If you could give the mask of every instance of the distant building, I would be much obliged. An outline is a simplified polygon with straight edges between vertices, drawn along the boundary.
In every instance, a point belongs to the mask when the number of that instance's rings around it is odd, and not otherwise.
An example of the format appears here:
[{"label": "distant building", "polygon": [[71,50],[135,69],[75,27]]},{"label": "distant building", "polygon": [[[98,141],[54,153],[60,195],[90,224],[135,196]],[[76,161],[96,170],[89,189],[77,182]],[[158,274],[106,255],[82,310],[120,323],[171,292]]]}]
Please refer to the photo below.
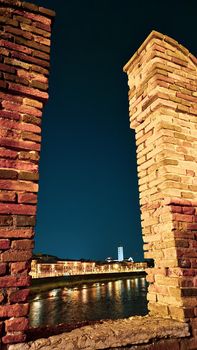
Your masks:
[{"label": "distant building", "polygon": [[114,261],[113,260],[112,257],[107,257],[105,260],[105,261],[110,262]]},{"label": "distant building", "polygon": [[118,261],[123,261],[124,259],[123,248],[124,247],[120,246],[118,248]]},{"label": "distant building", "polygon": [[127,261],[134,262],[133,258],[132,257],[128,257],[130,258],[126,259]]}]

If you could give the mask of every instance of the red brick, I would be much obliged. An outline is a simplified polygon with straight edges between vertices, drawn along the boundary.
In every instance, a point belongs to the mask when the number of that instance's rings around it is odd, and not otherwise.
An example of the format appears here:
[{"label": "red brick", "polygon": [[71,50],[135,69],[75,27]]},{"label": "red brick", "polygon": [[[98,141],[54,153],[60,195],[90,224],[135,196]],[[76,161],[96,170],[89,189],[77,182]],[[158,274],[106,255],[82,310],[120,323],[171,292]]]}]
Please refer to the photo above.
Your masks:
[{"label": "red brick", "polygon": [[20,114],[15,112],[10,111],[0,110],[0,116],[1,118],[5,118],[19,120],[20,118]]},{"label": "red brick", "polygon": [[22,103],[23,99],[21,96],[19,96],[12,94],[4,93],[0,91],[0,99],[5,100],[7,100],[13,102]]},{"label": "red brick", "polygon": [[[20,130],[33,132],[36,133],[41,133],[41,128],[38,126],[33,124],[27,123],[21,123],[19,122],[2,119],[1,121],[0,119],[0,127],[2,127]],[[35,118],[39,120],[41,119]]]},{"label": "red brick", "polygon": [[182,207],[180,206],[170,206],[170,208],[171,212],[176,213],[181,213],[182,211]]},{"label": "red brick", "polygon": [[0,138],[7,138],[12,139],[16,141],[18,141],[20,137],[20,132],[18,130],[10,129],[3,128],[1,129],[0,130]]},{"label": "red brick", "polygon": [[8,239],[0,239],[0,250],[5,250],[10,248],[10,240]]},{"label": "red brick", "polygon": [[12,249],[24,250],[33,249],[34,247],[34,241],[32,240],[25,239],[21,240],[16,240],[12,241],[11,245]]},{"label": "red brick", "polygon": [[26,80],[22,78],[17,77],[17,75],[9,74],[10,73],[5,73],[3,74],[4,80],[8,82],[8,81],[17,83],[22,84],[27,86],[28,84],[29,86],[29,82]]},{"label": "red brick", "polygon": [[1,80],[0,81],[0,87],[5,89],[6,87],[7,89],[7,83],[5,81]]},{"label": "red brick", "polygon": [[7,274],[6,273],[7,264],[5,263],[0,263],[0,276]]},{"label": "red brick", "polygon": [[24,12],[23,15],[28,18],[32,20],[37,21],[46,25],[50,26],[51,24],[51,19],[47,18],[47,17],[31,13],[27,12]]},{"label": "red brick", "polygon": [[48,61],[42,59],[36,58],[35,57],[26,55],[22,53],[12,52],[11,55],[11,57],[16,58],[23,61],[36,64],[37,65],[44,67],[49,68],[50,64]]},{"label": "red brick", "polygon": [[18,177],[18,172],[14,170],[4,169],[0,169],[0,179],[17,179]]},{"label": "red brick", "polygon": [[16,214],[31,215],[35,215],[36,211],[36,206],[32,205],[24,204],[2,203],[0,203],[0,214]]},{"label": "red brick", "polygon": [[16,71],[16,69],[8,65],[0,63],[0,71],[12,73],[14,74]]},{"label": "red brick", "polygon": [[9,83],[8,85],[10,90],[12,91],[19,92],[24,95],[30,96],[37,97],[39,100],[44,101],[48,100],[48,93],[44,92],[41,92],[40,90],[32,88],[22,86],[18,84],[13,83]]},{"label": "red brick", "polygon": [[25,38],[31,40],[33,36],[32,35],[32,34],[17,28],[13,28],[12,26],[7,26],[6,24],[5,29],[5,31],[9,33],[11,33]]},{"label": "red brick", "polygon": [[34,236],[34,232],[32,228],[20,229],[10,229],[4,228],[6,229],[0,228],[0,237],[3,238],[32,238]]},{"label": "red brick", "polygon": [[[20,77],[27,79],[29,81],[33,81],[35,80],[44,83],[48,84],[48,78],[42,74],[40,74],[30,71],[26,71],[22,69],[18,69],[20,70],[17,70],[17,75]],[[29,105],[33,107],[42,108],[43,106],[44,105],[36,100],[35,100],[28,101],[28,99],[24,99],[25,104]],[[39,107],[36,106],[40,105],[39,106]]]},{"label": "red brick", "polygon": [[23,331],[28,329],[28,325],[29,323],[27,318],[23,317],[18,317],[20,318],[16,318],[8,320],[5,321],[5,326],[6,332]]},{"label": "red brick", "polygon": [[10,49],[16,50],[22,52],[26,53],[30,55],[32,54],[32,49],[28,48],[28,47],[16,44],[9,41],[6,41],[1,39],[0,42],[0,46],[3,47]]},{"label": "red brick", "polygon": [[8,299],[10,303],[14,303],[27,302],[28,300],[28,295],[29,297],[30,290],[26,288],[27,289],[22,289],[9,293],[8,294]]},{"label": "red brick", "polygon": [[55,11],[42,7],[39,7],[39,12],[40,12],[47,15],[48,16],[52,17],[52,19],[55,15]]},{"label": "red brick", "polygon": [[[2,276],[4,277],[0,277],[0,286],[1,288],[8,287],[22,287],[29,286],[30,284],[31,277],[29,276]],[[4,252],[3,254],[5,254]]]},{"label": "red brick", "polygon": [[25,341],[26,339],[26,335],[22,332],[17,332],[15,333],[9,333],[2,337],[2,340],[3,344],[8,344],[21,343]]},{"label": "red brick", "polygon": [[176,214],[172,214],[172,219],[175,220],[183,222],[186,222],[191,223],[193,220],[192,215]]},{"label": "red brick", "polygon": [[40,144],[34,143],[36,142],[22,141],[14,140],[6,138],[0,138],[0,146],[7,147],[9,147],[19,149],[27,149],[38,151],[40,151]]},{"label": "red brick", "polygon": [[0,202],[15,202],[16,200],[16,193],[12,191],[1,191],[0,194]]},{"label": "red brick", "polygon": [[29,107],[25,105],[13,103],[11,103],[8,101],[4,101],[3,100],[2,105],[6,110],[15,111],[22,113],[26,113],[35,116],[40,117],[42,116],[42,112],[38,109],[34,107]]},{"label": "red brick", "polygon": [[[15,159],[17,158],[18,152],[14,151],[8,149],[0,148],[0,157],[4,158],[8,158]],[[0,125],[1,127],[1,123]]]},{"label": "red brick", "polygon": [[187,228],[188,230],[192,230],[196,231],[197,229],[197,223],[188,223]]},{"label": "red brick", "polygon": [[11,263],[11,273],[12,275],[19,274],[19,273],[22,274],[27,274],[30,270],[30,263],[26,261],[24,262],[15,262]]},{"label": "red brick", "polygon": [[32,258],[32,250],[13,250],[11,249],[6,251],[1,254],[1,261],[4,262],[10,262],[19,261],[17,262],[29,260]]},{"label": "red brick", "polygon": [[[4,301],[5,297],[3,293],[1,291],[0,293],[0,304]],[[1,323],[0,326],[0,337],[1,335],[1,329],[2,331],[1,327]]]},{"label": "red brick", "polygon": [[195,208],[189,207],[182,207],[182,211],[184,214],[188,214],[191,215],[195,213]]},{"label": "red brick", "polygon": [[34,204],[37,203],[37,195],[34,193],[18,193],[18,203],[30,203]]},{"label": "red brick", "polygon": [[[25,162],[17,160],[0,159],[0,167],[3,168],[12,168],[29,171],[37,171],[38,167],[38,165],[30,162]],[[19,174],[18,175],[19,177]]]},{"label": "red brick", "polygon": [[49,25],[45,25],[47,24],[36,22],[31,23],[34,24],[32,25],[43,30],[50,33],[51,31],[51,26]]},{"label": "red brick", "polygon": [[[33,56],[44,60],[45,60],[49,62],[50,60],[50,55],[44,52],[39,51],[35,50],[34,49]],[[34,40],[39,43],[42,44],[46,44],[48,46],[50,46],[50,40],[49,40],[45,38],[45,39],[41,37],[34,36]],[[47,41],[47,44],[46,43]]]}]

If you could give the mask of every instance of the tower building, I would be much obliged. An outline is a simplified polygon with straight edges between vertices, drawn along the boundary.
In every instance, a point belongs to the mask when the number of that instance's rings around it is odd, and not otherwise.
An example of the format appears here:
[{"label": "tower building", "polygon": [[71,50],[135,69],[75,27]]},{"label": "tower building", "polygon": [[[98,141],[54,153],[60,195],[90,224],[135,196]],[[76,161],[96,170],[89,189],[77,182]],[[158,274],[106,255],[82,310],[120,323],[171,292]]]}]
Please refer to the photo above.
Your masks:
[{"label": "tower building", "polygon": [[123,248],[124,247],[120,246],[118,248],[118,261],[123,261],[124,259]]}]

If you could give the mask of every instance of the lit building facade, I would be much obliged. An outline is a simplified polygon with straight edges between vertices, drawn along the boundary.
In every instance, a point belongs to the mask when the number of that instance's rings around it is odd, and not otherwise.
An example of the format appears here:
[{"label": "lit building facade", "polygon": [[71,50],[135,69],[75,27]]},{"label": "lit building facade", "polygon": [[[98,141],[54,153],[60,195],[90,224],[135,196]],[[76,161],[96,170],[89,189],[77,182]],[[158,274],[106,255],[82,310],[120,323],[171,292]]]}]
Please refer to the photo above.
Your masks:
[{"label": "lit building facade", "polygon": [[31,273],[32,278],[39,278],[60,276],[79,275],[89,274],[110,273],[126,272],[143,271],[147,268],[147,262],[120,262],[116,261],[110,262],[80,261],[68,261],[44,262],[38,261],[40,260],[33,259],[31,265],[31,270],[30,275]]}]

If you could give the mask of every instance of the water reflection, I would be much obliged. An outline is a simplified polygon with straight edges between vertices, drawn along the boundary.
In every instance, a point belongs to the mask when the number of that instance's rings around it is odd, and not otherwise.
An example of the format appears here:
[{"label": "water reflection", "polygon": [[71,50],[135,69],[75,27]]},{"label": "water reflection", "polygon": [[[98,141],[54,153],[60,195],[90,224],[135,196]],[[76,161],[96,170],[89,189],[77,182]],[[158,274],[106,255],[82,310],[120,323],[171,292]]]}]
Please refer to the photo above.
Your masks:
[{"label": "water reflection", "polygon": [[30,322],[33,327],[47,324],[51,325],[64,322],[66,323],[87,320],[96,320],[109,318],[114,319],[132,316],[133,315],[145,315],[147,312],[147,300],[146,302],[147,284],[145,278],[134,278],[132,279],[128,279],[98,283],[84,284],[81,286],[73,288],[62,288],[54,289],[48,292],[40,293],[34,296],[30,303]]}]

